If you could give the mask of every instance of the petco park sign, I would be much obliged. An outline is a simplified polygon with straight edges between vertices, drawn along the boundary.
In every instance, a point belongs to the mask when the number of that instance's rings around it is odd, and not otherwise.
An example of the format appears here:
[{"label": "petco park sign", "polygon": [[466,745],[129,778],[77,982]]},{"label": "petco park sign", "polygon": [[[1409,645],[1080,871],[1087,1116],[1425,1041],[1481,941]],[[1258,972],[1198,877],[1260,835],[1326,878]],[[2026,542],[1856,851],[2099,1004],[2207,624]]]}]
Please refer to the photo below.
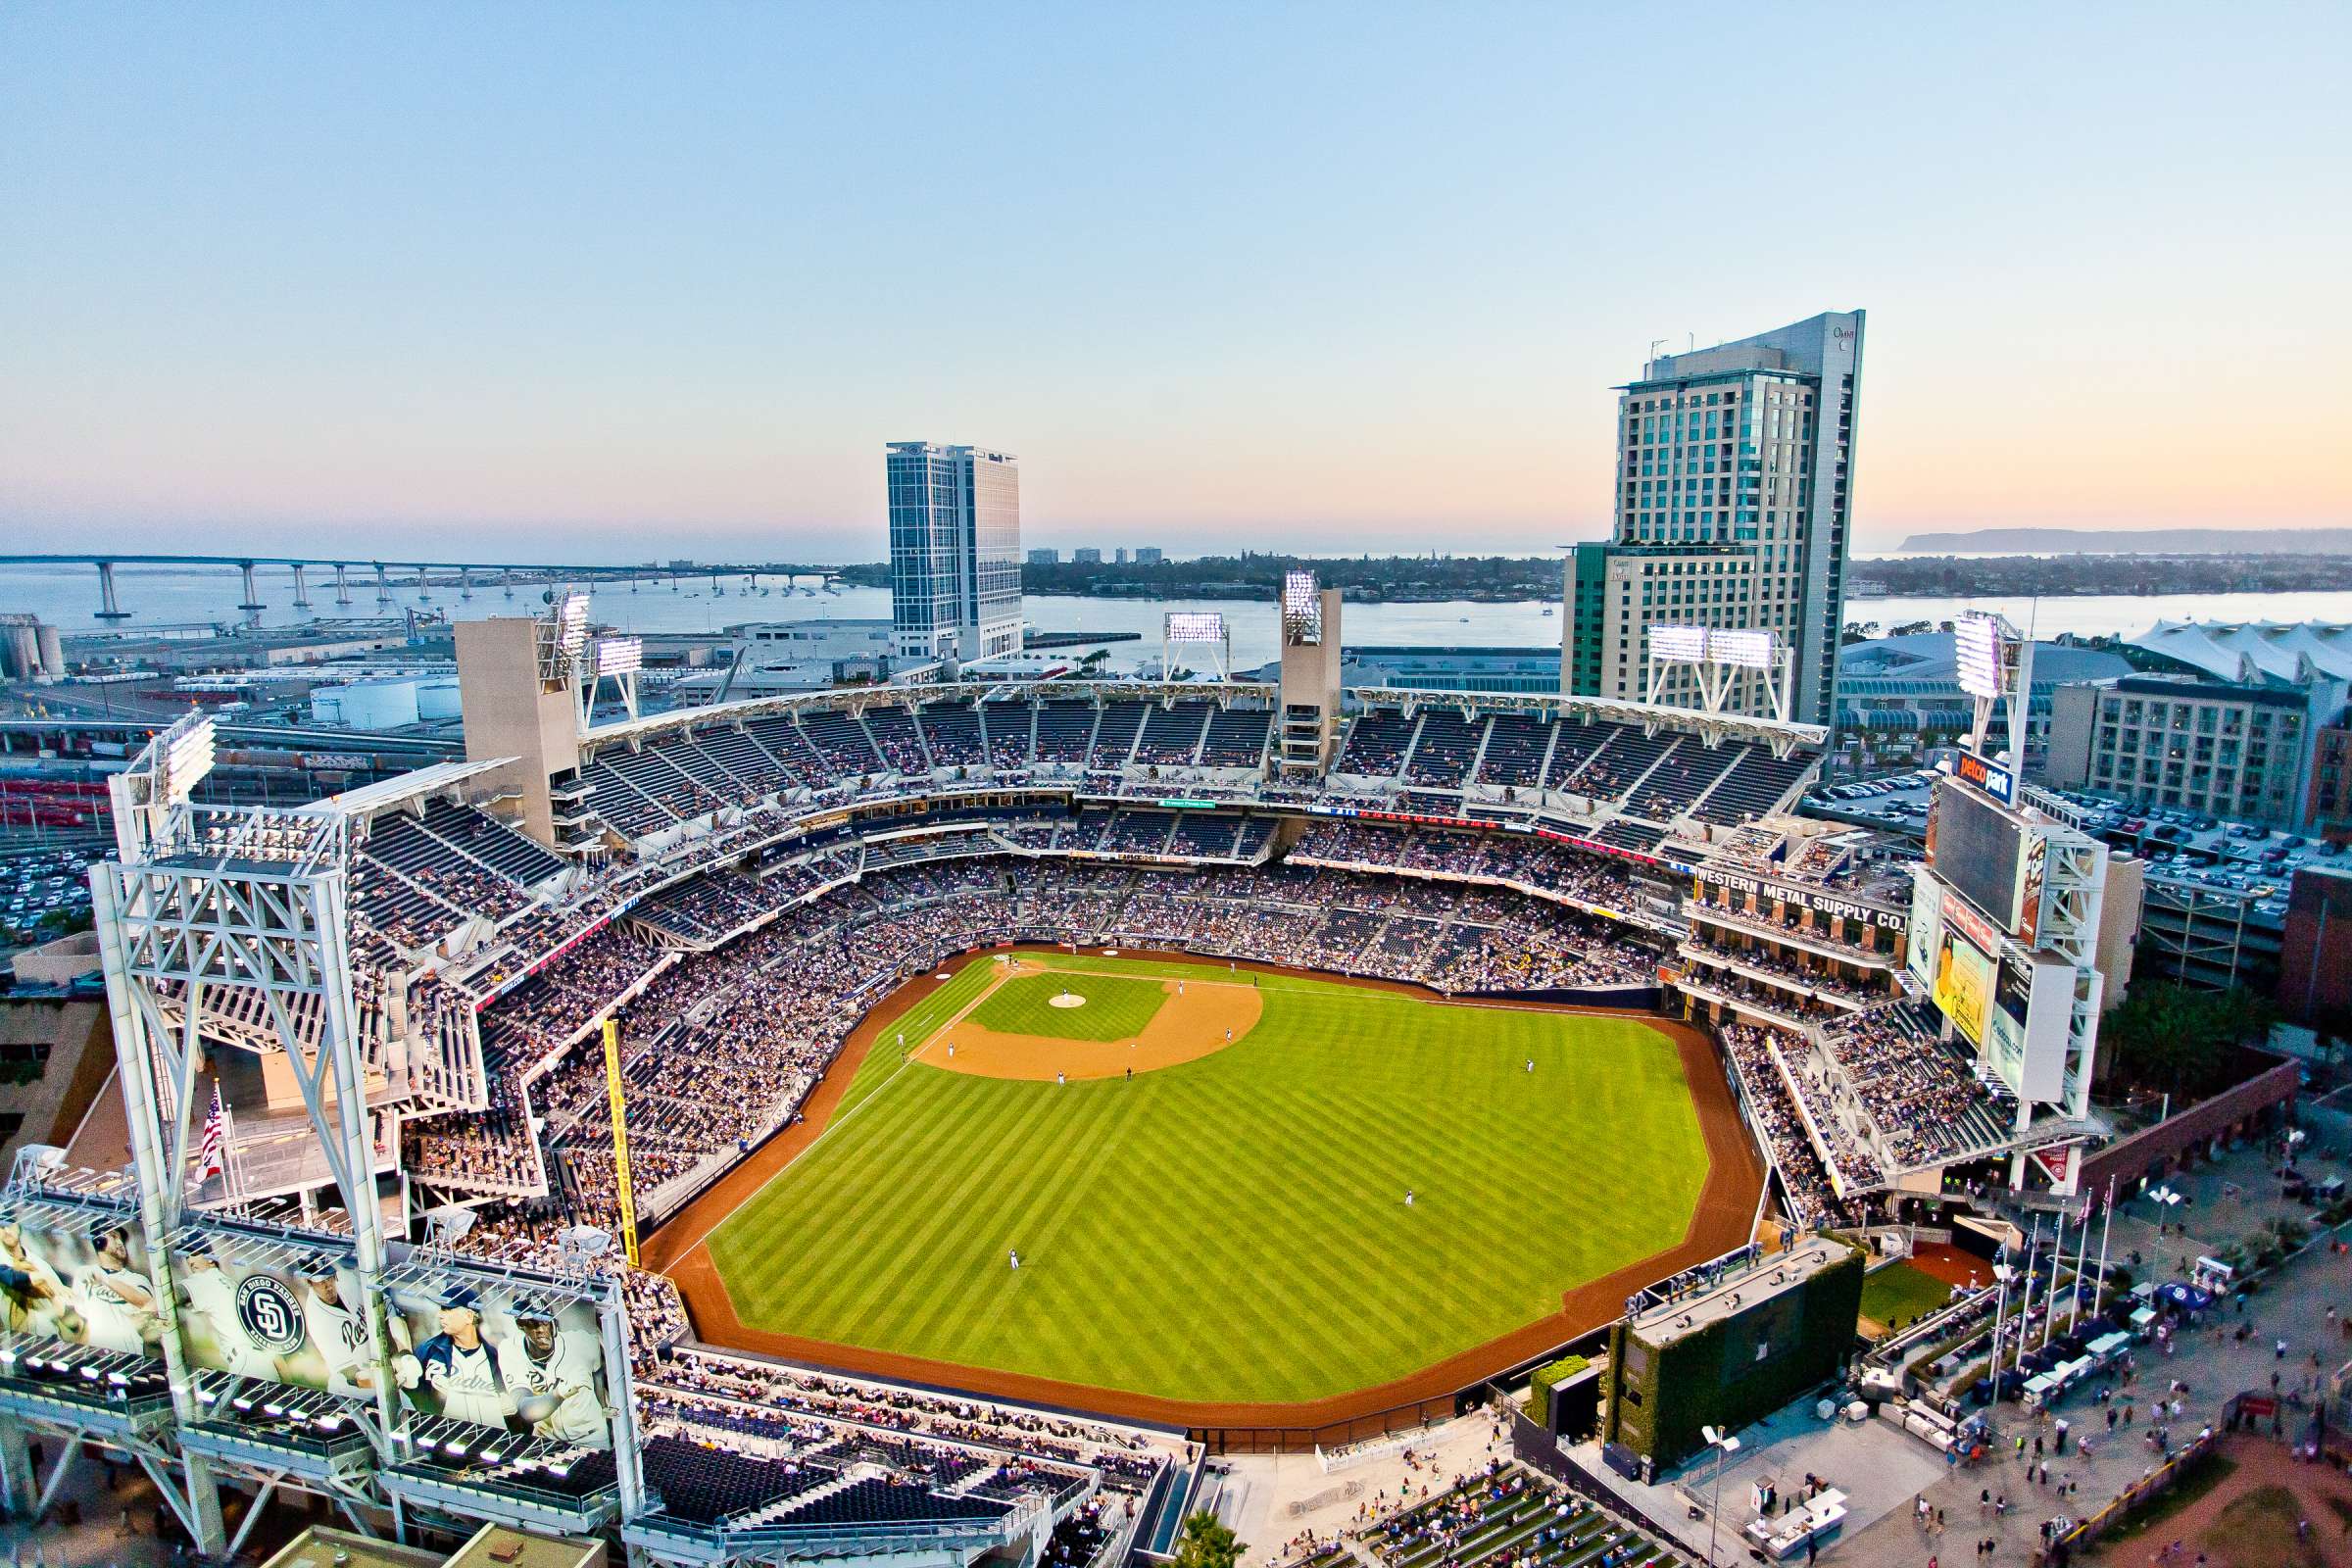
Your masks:
[{"label": "petco park sign", "polygon": [[1870,924],[1891,932],[1901,932],[1907,927],[1906,913],[1847,898],[1731,871],[1701,866],[1693,872],[1699,885],[1722,888],[1737,894],[1754,895],[1761,900],[1779,901],[1828,916],[1842,917]]}]

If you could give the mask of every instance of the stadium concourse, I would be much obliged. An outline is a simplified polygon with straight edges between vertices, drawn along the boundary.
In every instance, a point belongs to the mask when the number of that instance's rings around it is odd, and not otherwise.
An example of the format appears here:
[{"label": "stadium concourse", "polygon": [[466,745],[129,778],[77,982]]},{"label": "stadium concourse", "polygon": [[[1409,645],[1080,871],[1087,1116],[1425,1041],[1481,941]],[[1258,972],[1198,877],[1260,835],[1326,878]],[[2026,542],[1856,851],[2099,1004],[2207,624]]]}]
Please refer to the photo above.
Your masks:
[{"label": "stadium concourse", "polygon": [[[795,1125],[874,1000],[956,955],[1012,943],[1151,948],[1408,983],[1446,995],[1537,998],[1657,1012],[1690,965],[1692,868],[1779,842],[1777,822],[1819,764],[1795,727],[1577,699],[1357,693],[1324,775],[1280,767],[1270,690],[1101,686],[877,691],[725,705],[587,730],[576,775],[551,780],[565,810],[552,846],[516,831],[478,763],[449,763],[341,797],[355,1027],[417,1209],[463,1203],[476,1215],[452,1251],[511,1267],[550,1266],[567,1227],[619,1225],[601,1024],[619,1016],[637,1226],[656,1230]],[[1212,1436],[746,1357],[700,1342],[668,1278],[608,1260],[622,1282],[651,1512],[704,1532],[1042,1516],[1120,1544],[1164,1544]],[[197,1081],[231,1108],[217,1200],[246,1219],[334,1227],[342,1216],[311,1206],[331,1173],[236,1053],[218,1053]],[[1826,1172],[1818,1130],[1788,1111],[1782,1072],[1760,1073],[1750,1033],[1726,1024],[1724,1064],[1788,1221],[1818,1224],[1855,1200]],[[562,1485],[575,1494],[611,1485],[610,1455],[573,1465]],[[210,1025],[235,1044],[273,1025],[259,1008]],[[1900,1053],[1900,1035],[1848,1043],[1861,1062]]]}]

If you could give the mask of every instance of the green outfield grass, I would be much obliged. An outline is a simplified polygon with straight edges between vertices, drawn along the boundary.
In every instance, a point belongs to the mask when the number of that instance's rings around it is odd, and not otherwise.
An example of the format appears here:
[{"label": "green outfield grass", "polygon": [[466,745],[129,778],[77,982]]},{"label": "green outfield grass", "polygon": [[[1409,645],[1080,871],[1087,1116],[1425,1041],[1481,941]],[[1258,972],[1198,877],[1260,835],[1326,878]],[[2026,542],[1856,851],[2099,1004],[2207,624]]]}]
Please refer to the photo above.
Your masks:
[{"label": "green outfield grass", "polygon": [[[1397,1378],[1558,1311],[1563,1292],[1680,1243],[1703,1185],[1708,1159],[1673,1043],[1638,1020],[1452,1005],[1293,975],[1235,976],[1261,989],[1262,1021],[1233,1048],[1135,1078],[1054,1083],[983,1079],[902,1058],[919,1046],[987,986],[993,960],[974,957],[912,1007],[867,1056],[823,1137],[714,1232],[709,1246],[740,1317],[751,1328],[1106,1388],[1200,1400],[1292,1401],[1335,1395]],[[1089,957],[1072,984],[1211,970]],[[1044,1008],[1055,1029],[1098,1010]]]},{"label": "green outfield grass", "polygon": [[1886,1327],[1906,1326],[1950,1299],[1951,1286],[1907,1262],[1896,1262],[1870,1272],[1865,1279],[1860,1313]]},{"label": "green outfield grass", "polygon": [[[1000,1032],[1101,1042],[1124,1040],[1139,1034],[1160,1007],[1166,996],[1159,979],[1124,977],[1099,973],[1040,974],[1012,978],[994,992],[969,1015],[975,1024]],[[1054,1001],[1065,991],[1086,999],[1084,1006],[1056,1007]]]}]

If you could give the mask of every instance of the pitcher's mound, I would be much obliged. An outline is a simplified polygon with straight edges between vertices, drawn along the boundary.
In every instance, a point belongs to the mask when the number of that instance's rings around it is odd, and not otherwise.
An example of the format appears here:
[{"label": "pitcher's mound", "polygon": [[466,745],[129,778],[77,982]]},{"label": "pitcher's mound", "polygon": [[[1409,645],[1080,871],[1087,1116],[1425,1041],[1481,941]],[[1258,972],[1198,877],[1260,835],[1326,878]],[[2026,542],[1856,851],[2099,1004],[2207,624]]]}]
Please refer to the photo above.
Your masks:
[{"label": "pitcher's mound", "polygon": [[[1188,978],[1180,995],[1173,980],[1165,981],[1166,999],[1136,1035],[1116,1040],[1101,1041],[998,1031],[976,1024],[967,1016],[950,1024],[915,1054],[915,1059],[931,1067],[979,1076],[1034,1081],[1117,1079],[1199,1059],[1243,1041],[1262,1016],[1261,995],[1254,985]],[[1085,998],[1073,993],[1049,998],[1049,1005],[1059,1008],[1084,1005]]]}]

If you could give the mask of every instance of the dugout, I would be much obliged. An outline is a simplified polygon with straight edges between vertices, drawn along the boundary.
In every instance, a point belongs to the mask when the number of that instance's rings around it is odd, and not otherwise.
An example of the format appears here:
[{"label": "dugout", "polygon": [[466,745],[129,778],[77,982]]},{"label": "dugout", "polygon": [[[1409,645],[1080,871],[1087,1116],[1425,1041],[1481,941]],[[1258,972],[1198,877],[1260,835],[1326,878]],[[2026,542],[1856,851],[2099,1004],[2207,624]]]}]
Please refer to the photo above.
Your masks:
[{"label": "dugout", "polygon": [[1815,1236],[1783,1252],[1759,1258],[1747,1267],[1620,1320],[1611,1330],[1601,1438],[1666,1470],[1703,1449],[1706,1425],[1737,1431],[1837,1374],[1854,1346],[1866,1260],[1864,1250],[1833,1236]]}]

